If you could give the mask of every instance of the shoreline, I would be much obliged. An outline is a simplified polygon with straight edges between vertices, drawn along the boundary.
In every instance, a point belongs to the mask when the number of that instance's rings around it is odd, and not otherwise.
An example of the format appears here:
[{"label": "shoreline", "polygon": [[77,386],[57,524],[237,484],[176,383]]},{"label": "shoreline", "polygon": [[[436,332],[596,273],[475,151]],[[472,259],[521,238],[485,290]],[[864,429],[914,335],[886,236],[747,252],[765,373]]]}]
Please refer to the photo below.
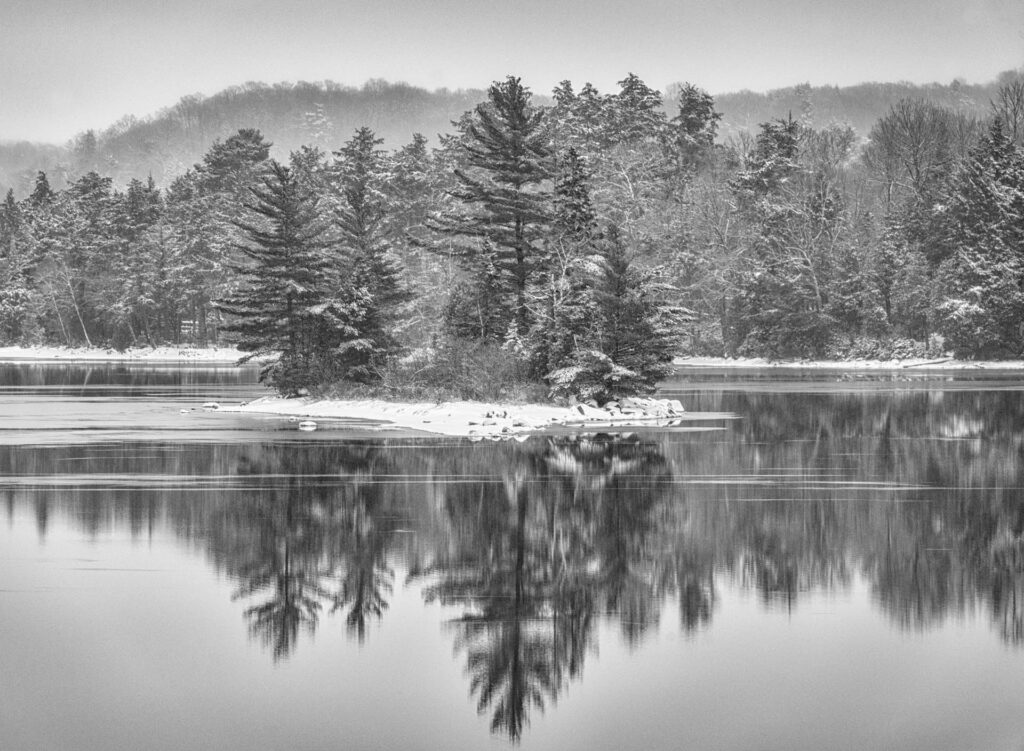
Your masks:
[{"label": "shoreline", "polygon": [[685,357],[678,357],[673,360],[673,365],[679,368],[708,369],[737,369],[812,370],[902,370],[915,369],[924,371],[929,370],[957,371],[992,370],[1024,370],[1024,360],[986,361],[957,360],[953,358],[885,360],[770,360],[763,358]]},{"label": "shoreline", "polygon": [[[102,362],[169,363],[185,364],[192,363],[234,365],[245,353],[231,347],[198,347],[166,345],[157,347],[135,347],[120,351],[109,348],[47,345],[43,346],[0,346],[0,362]],[[949,358],[890,360],[771,360],[763,358],[685,357],[680,356],[673,359],[673,365],[681,369],[708,369],[835,370],[897,370],[912,369],[949,371],[1000,370],[1024,370],[1024,360],[998,360],[974,361]]]},{"label": "shoreline", "polygon": [[0,362],[80,362],[84,363],[107,362],[163,363],[188,364],[192,363],[233,365],[245,354],[234,348],[226,347],[201,348],[182,346],[134,347],[122,351],[106,348],[47,346],[8,346],[0,348]]},{"label": "shoreline", "polygon": [[676,426],[685,421],[731,419],[733,415],[724,413],[687,413],[678,401],[652,398],[622,399],[619,405],[604,409],[581,404],[568,407],[543,404],[508,404],[464,401],[435,403],[421,402],[396,402],[380,400],[337,400],[267,396],[239,405],[203,405],[206,410],[235,414],[266,415],[324,421],[367,420],[389,429],[408,429],[439,435],[495,439],[520,437],[553,428],[608,429],[622,430]]}]

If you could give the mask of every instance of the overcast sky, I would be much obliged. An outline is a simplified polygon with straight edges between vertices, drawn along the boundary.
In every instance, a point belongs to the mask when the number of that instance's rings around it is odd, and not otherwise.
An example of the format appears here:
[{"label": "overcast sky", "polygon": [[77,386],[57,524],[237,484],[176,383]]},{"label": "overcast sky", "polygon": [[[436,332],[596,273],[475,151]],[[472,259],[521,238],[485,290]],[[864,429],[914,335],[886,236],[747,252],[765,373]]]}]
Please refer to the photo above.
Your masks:
[{"label": "overcast sky", "polygon": [[655,89],[686,79],[712,92],[775,88],[803,82],[840,85],[868,81],[988,81],[1001,71],[1024,66],[1024,0],[531,0],[174,0],[0,0],[0,138],[60,142],[89,127],[103,128],[126,114],[147,115],[191,93],[211,94],[227,86],[252,81],[332,80],[357,86],[374,77],[434,88],[482,87],[512,72],[537,92],[548,92],[558,80],[590,81],[605,91],[632,70]]}]

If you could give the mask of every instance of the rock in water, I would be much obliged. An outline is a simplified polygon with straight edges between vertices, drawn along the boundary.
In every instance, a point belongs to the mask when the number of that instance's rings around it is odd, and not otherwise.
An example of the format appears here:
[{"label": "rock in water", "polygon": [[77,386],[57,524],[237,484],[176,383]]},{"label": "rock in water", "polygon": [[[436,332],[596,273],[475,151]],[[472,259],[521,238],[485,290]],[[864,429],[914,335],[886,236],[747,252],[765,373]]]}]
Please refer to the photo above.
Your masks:
[{"label": "rock in water", "polygon": [[315,431],[317,428],[317,423],[311,420],[307,420],[299,423],[298,428],[300,431],[309,432]]}]

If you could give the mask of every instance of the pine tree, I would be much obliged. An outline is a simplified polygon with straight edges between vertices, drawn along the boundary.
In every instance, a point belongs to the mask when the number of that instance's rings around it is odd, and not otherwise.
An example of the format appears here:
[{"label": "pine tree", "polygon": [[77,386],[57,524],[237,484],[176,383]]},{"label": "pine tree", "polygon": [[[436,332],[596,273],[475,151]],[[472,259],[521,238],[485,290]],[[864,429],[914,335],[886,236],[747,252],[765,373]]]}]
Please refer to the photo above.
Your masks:
[{"label": "pine tree", "polygon": [[[528,287],[546,261],[543,243],[550,221],[550,184],[553,177],[552,153],[542,110],[531,105],[531,94],[517,78],[509,76],[504,82],[496,82],[489,88],[489,102],[477,106],[471,119],[467,122],[460,145],[466,167],[454,171],[459,184],[451,193],[462,209],[447,212],[430,224],[434,229],[459,238],[458,252],[467,259],[466,266],[478,288],[496,280],[501,298],[498,302],[507,312],[504,328],[524,336],[529,329]],[[489,337],[504,333],[487,331]]]},{"label": "pine tree", "polygon": [[939,267],[938,276],[942,299],[938,307],[941,329],[959,356],[1019,356],[1024,349],[1021,323],[1024,315],[1024,153],[1006,134],[1000,119],[996,118],[967,160],[954,175],[948,190],[949,204],[942,213],[946,251],[951,257]]},{"label": "pine tree", "polygon": [[235,247],[237,229],[234,222],[240,219],[252,187],[258,186],[266,171],[270,145],[257,129],[242,129],[225,140],[214,142],[201,161],[172,183],[168,191],[168,214],[172,230],[171,241],[180,260],[180,271],[188,281],[192,338],[201,345],[217,340],[219,319],[211,308],[211,302],[227,294],[231,287],[231,269],[237,262]]},{"label": "pine tree", "polygon": [[0,207],[0,343],[10,343],[22,340],[33,328],[36,297],[32,288],[30,276],[33,266],[28,223],[23,215],[22,209],[14,199],[13,191],[9,190],[3,203]]},{"label": "pine tree", "polygon": [[679,347],[679,334],[689,314],[681,308],[670,304],[664,299],[665,286],[658,279],[659,269],[642,269],[636,265],[616,226],[612,225],[604,232],[589,280],[592,306],[589,312],[592,324],[588,337],[571,355],[568,364],[546,375],[553,394],[603,402],[619,397],[653,392],[658,382],[672,372],[671,362]]},{"label": "pine tree", "polygon": [[719,121],[723,116],[715,110],[713,97],[701,89],[687,82],[681,87],[678,97],[678,114],[670,122],[680,172],[691,173],[707,162],[713,149]]},{"label": "pine tree", "polygon": [[666,121],[662,106],[662,98],[660,93],[650,88],[635,74],[629,73],[626,78],[618,83],[621,91],[607,100],[609,105],[606,116],[610,122],[606,126],[610,126],[615,135],[615,140],[620,143],[637,143],[647,140],[657,140],[664,136]]},{"label": "pine tree", "polygon": [[348,374],[349,367],[361,368],[367,344],[360,336],[364,295],[359,290],[337,279],[338,270],[329,255],[330,248],[325,239],[327,225],[317,210],[317,199],[303,191],[292,172],[272,159],[268,176],[264,178],[260,187],[251,189],[253,199],[244,206],[251,216],[235,223],[248,240],[237,248],[251,263],[234,268],[247,283],[217,304],[219,309],[233,317],[226,330],[232,333],[239,349],[249,354],[242,361],[264,356],[276,357],[261,372],[261,378],[283,393],[293,394]]},{"label": "pine tree", "polygon": [[352,283],[369,294],[369,303],[366,309],[363,336],[370,344],[370,356],[374,363],[381,363],[397,352],[399,346],[397,330],[406,306],[412,296],[404,280],[401,266],[392,253],[386,194],[383,189],[387,182],[386,155],[377,148],[383,141],[375,137],[371,129],[363,126],[337,153],[338,189],[340,196],[337,218],[341,244]]},{"label": "pine tree", "polygon": [[673,157],[669,150],[670,132],[659,92],[653,90],[634,74],[630,74],[619,83],[619,92],[602,96],[589,82],[575,95],[569,82],[562,82],[554,93],[556,105],[552,110],[552,127],[554,139],[561,149],[575,148],[587,162],[594,176],[592,197],[598,216],[604,221],[613,221],[631,238],[642,234],[639,225],[666,193]]},{"label": "pine tree", "polygon": [[111,212],[112,230],[116,238],[111,261],[112,278],[109,284],[106,303],[102,308],[109,328],[110,341],[116,347],[134,343],[141,337],[153,345],[159,337],[153,318],[157,304],[153,294],[153,282],[148,279],[151,264],[147,254],[153,247],[149,241],[149,233],[163,215],[163,202],[161,194],[151,177],[145,184],[138,180],[132,180],[124,193],[115,193]]},{"label": "pine tree", "polygon": [[31,204],[35,207],[47,204],[54,199],[54,193],[51,188],[45,172],[39,171],[36,177],[33,190],[29,197]]},{"label": "pine tree", "polygon": [[559,168],[554,191],[554,219],[548,245],[549,261],[545,280],[538,291],[534,309],[534,324],[529,337],[530,362],[535,373],[541,377],[565,365],[592,324],[590,315],[591,299],[584,269],[586,257],[594,253],[594,244],[599,237],[595,212],[590,198],[589,177],[584,160],[574,148],[570,148],[559,161]]}]

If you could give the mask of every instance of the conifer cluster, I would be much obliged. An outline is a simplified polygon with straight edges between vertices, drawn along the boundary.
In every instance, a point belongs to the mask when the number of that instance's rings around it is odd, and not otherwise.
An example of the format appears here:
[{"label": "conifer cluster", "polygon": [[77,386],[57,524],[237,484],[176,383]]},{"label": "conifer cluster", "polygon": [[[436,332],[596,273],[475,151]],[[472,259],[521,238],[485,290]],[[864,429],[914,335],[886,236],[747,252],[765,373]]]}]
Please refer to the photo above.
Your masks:
[{"label": "conifer cluster", "polygon": [[117,185],[91,162],[52,183],[42,172],[20,201],[10,191],[0,205],[0,343],[56,343],[91,346],[236,344],[267,364],[265,379],[287,393],[343,382],[402,392],[438,383],[464,394],[505,393],[505,377],[600,401],[653,388],[674,354],[887,358],[952,353],[959,357],[1018,357],[1024,354],[1024,82],[1007,81],[985,119],[922,100],[901,100],[862,138],[847,126],[812,127],[810,100],[799,117],[763,123],[756,135],[722,142],[713,98],[694,85],[680,85],[671,103],[632,74],[612,94],[562,81],[542,107],[518,78],[501,80],[434,145],[421,134],[392,152],[365,126],[330,152],[331,122],[322,105],[301,117],[310,143],[278,161],[260,131],[245,128],[211,145],[205,156],[163,188],[151,180]]}]

